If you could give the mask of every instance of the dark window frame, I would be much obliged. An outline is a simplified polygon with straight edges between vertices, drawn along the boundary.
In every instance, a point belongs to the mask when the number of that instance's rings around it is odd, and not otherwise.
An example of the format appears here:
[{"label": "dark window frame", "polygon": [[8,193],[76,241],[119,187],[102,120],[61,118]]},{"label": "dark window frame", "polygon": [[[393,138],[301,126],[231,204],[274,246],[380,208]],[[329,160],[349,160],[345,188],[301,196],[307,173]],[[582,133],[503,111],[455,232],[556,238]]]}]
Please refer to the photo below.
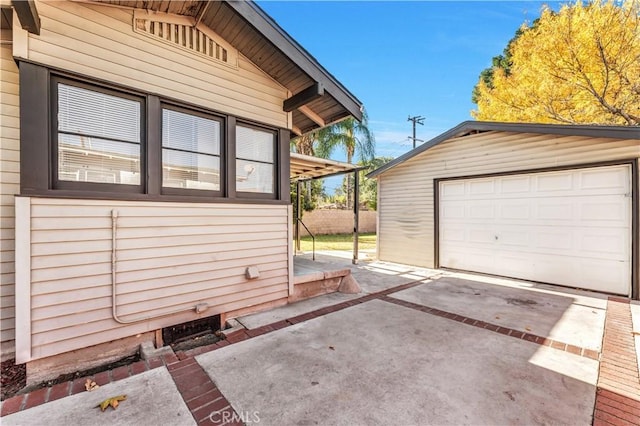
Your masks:
[{"label": "dark window frame", "polygon": [[[240,195],[242,198],[257,199],[268,199],[272,200],[277,199],[280,192],[278,177],[279,162],[279,133],[277,129],[266,127],[249,121],[238,119],[234,131],[239,126],[250,128],[272,134],[273,136],[273,163],[263,161],[239,158],[237,154],[237,149],[234,150],[234,156],[233,161],[236,162],[238,160],[259,162],[259,163],[272,165],[273,187],[273,191],[269,193],[242,191],[236,188],[236,193]],[[235,183],[236,176],[233,177]]]},{"label": "dark window frame", "polygon": [[[227,121],[224,116],[207,111],[200,108],[190,108],[175,102],[170,102],[160,99],[160,116],[161,130],[159,144],[159,148],[161,161],[160,166],[159,179],[161,187],[160,192],[166,195],[181,195],[208,198],[221,198],[225,192],[226,180],[226,156],[228,155],[226,143],[226,133]],[[220,172],[219,170],[220,190],[195,189],[168,187],[163,186],[164,170],[164,160],[161,152],[165,149],[162,138],[162,129],[164,124],[162,111],[165,109],[216,121],[220,124],[220,152],[218,155]]]},{"label": "dark window frame", "polygon": [[[146,154],[147,139],[146,130],[146,119],[147,109],[145,96],[100,85],[92,84],[52,73],[50,80],[50,138],[51,142],[50,151],[50,178],[52,189],[83,190],[90,190],[120,193],[145,193],[147,169]],[[138,102],[140,103],[140,140],[139,144],[140,178],[140,184],[136,185],[129,184],[86,182],[59,180],[58,175],[59,168],[58,159],[59,150],[58,135],[58,87],[59,83],[88,90]]]},{"label": "dark window frame", "polygon": [[[287,205],[291,204],[289,193],[289,144],[290,130],[207,108],[168,96],[162,96],[103,79],[89,76],[27,60],[19,60],[20,96],[20,164],[20,195],[66,199],[84,199],[165,202]],[[67,80],[95,91],[103,89],[110,94],[127,95],[144,100],[141,115],[143,135],[141,141],[141,185],[62,181],[64,187],[54,185],[54,178],[57,173],[57,154],[53,156],[57,127],[52,104],[58,102],[52,91],[55,79]],[[223,119],[224,126],[221,143],[221,191],[215,195],[206,190],[176,188],[180,193],[168,194],[162,187],[162,105],[168,105]],[[236,153],[235,148],[236,122],[275,133],[274,160],[274,193],[266,194],[236,191]]]}]

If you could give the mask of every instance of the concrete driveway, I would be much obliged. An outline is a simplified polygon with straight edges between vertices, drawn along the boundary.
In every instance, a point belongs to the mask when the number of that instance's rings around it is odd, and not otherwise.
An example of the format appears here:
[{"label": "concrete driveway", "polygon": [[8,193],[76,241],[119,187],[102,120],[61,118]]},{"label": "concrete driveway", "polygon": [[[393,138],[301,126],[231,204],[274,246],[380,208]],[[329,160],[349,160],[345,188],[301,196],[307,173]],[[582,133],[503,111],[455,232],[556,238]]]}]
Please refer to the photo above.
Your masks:
[{"label": "concrete driveway", "polygon": [[[224,424],[297,425],[532,425],[545,424],[596,425],[640,425],[640,381],[633,325],[640,326],[640,304],[594,293],[499,278],[374,262],[350,267],[364,290],[360,295],[330,294],[239,319],[243,327],[221,342],[102,373],[92,378],[102,384],[98,394],[83,391],[84,377],[2,402],[2,424],[115,424],[219,425]],[[104,395],[127,394],[130,398],[116,411],[101,412],[93,407]],[[318,263],[329,269],[348,266],[348,259],[338,261],[321,256]]]},{"label": "concrete driveway", "polygon": [[[601,346],[607,300],[605,296],[509,280],[424,270],[394,272],[393,277],[405,276],[404,284],[418,278],[401,291],[396,287],[361,303],[308,319],[288,327],[195,357],[242,418],[260,417],[260,424],[284,425],[335,424],[592,424],[598,374],[598,353]],[[255,328],[277,319],[278,311],[239,319],[244,324]],[[373,282],[359,278],[362,287],[373,286],[378,291],[382,284]]]}]

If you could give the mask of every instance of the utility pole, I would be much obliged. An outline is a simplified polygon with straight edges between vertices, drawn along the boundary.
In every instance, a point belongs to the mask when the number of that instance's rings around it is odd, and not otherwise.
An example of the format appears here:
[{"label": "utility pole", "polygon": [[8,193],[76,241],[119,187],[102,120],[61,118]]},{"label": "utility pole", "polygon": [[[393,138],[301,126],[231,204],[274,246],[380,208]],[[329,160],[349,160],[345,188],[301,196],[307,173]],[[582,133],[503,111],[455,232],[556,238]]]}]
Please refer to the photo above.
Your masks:
[{"label": "utility pole", "polygon": [[416,135],[416,124],[418,124],[423,125],[424,123],[425,117],[419,116],[415,116],[413,117],[409,116],[407,121],[412,121],[413,123],[413,134],[412,138],[413,142],[413,148],[416,148],[416,140],[417,142]]}]

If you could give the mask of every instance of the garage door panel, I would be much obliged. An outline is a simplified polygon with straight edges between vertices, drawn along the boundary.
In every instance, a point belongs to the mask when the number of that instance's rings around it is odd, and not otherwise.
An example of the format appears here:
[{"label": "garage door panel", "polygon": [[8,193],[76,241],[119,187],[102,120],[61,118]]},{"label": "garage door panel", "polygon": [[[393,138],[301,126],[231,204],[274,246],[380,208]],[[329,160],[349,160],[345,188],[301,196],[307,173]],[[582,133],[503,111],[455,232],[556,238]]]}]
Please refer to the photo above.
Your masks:
[{"label": "garage door panel", "polygon": [[607,193],[623,194],[627,192],[628,173],[625,169],[620,168],[616,170],[605,170],[591,169],[580,172],[580,187],[582,190],[593,189],[608,189]]},{"label": "garage door panel", "polygon": [[575,215],[574,205],[570,201],[563,198],[557,198],[559,199],[532,200],[533,208],[535,214],[534,221],[538,224],[552,223],[557,224],[570,225],[574,219]]},{"label": "garage door panel", "polygon": [[465,207],[463,202],[451,202],[443,208],[443,214],[447,219],[449,221],[455,221],[455,219],[459,219],[464,220],[465,216]]},{"label": "garage door panel", "polygon": [[576,258],[565,258],[561,259],[556,256],[545,254],[536,255],[536,260],[530,264],[530,276],[535,276],[537,281],[548,282],[553,282],[559,280],[571,280],[571,276],[579,273],[575,259]]},{"label": "garage door panel", "polygon": [[481,251],[495,251],[505,247],[510,251],[527,253],[533,255],[549,254],[554,256],[567,257],[575,257],[589,259],[607,259],[622,262],[629,262],[629,257],[626,247],[630,246],[630,235],[624,234],[613,228],[589,228],[587,232],[580,228],[550,227],[535,227],[525,230],[519,225],[504,225],[499,229],[495,227],[470,226],[461,224],[441,228],[440,234],[441,250],[441,265],[445,266],[442,255],[454,247],[459,253],[471,248]]},{"label": "garage door panel", "polygon": [[629,288],[628,275],[620,268],[619,261],[595,258],[587,260],[583,258],[567,256],[562,257],[549,253],[537,253],[534,260],[530,253],[522,252],[497,250],[492,252],[475,247],[470,249],[456,250],[446,253],[442,263],[447,262],[449,268],[480,272],[529,280],[604,291],[621,294],[626,294]]},{"label": "garage door panel", "polygon": [[628,274],[624,273],[624,268],[620,268],[617,263],[605,260],[592,260],[588,261],[582,261],[579,265],[579,272],[585,276],[584,280],[587,286],[580,286],[584,288],[599,289],[604,287],[608,292],[622,294],[626,294],[630,291],[628,282],[630,279]]},{"label": "garage door panel", "polygon": [[440,223],[445,225],[450,223],[517,224],[525,224],[533,226],[599,227],[626,227],[630,222],[631,214],[630,210],[620,209],[623,195],[590,197],[583,200],[577,200],[575,196],[570,199],[563,197],[557,199],[507,200],[496,199],[493,206],[489,205],[489,201],[467,200],[474,201],[479,204],[475,206],[465,205],[465,201],[446,201],[446,205],[440,215]]},{"label": "garage door panel", "polygon": [[519,247],[525,250],[529,249],[533,245],[532,239],[535,237],[529,232],[519,229],[517,229],[521,227],[512,227],[512,231],[506,230],[502,230],[498,235],[498,233],[494,236],[494,240],[498,239],[499,244],[503,246],[509,246],[513,250]]},{"label": "garage door panel", "polygon": [[446,264],[451,268],[464,270],[477,271],[481,271],[489,273],[493,273],[495,255],[491,252],[478,249],[476,251],[472,246],[465,249],[457,249],[453,248],[445,253],[442,253],[441,261]]},{"label": "garage door panel", "polygon": [[451,226],[441,232],[440,237],[441,241],[446,241],[450,243],[453,242],[458,242],[463,243],[466,241],[465,232],[464,228],[460,227]]},{"label": "garage door panel", "polygon": [[620,209],[620,195],[616,196],[605,196],[593,197],[588,201],[579,204],[579,219],[582,221],[611,222],[611,226],[620,226],[629,221],[630,212]]},{"label": "garage door panel", "polygon": [[508,275],[512,276],[520,271],[525,271],[525,273],[529,275],[533,272],[532,270],[533,266],[528,258],[529,257],[522,253],[510,252],[496,252],[496,259],[494,262],[493,274],[499,275],[501,269],[506,268]]},{"label": "garage door panel", "polygon": [[495,194],[495,184],[493,179],[477,179],[479,180],[470,181],[467,188],[468,194],[472,196],[481,196],[489,194]]},{"label": "garage door panel", "polygon": [[531,191],[532,179],[530,176],[506,176],[501,181],[501,193],[505,194],[518,195],[527,194]]},{"label": "garage door panel", "polygon": [[555,194],[561,191],[572,191],[574,188],[574,183],[573,174],[565,172],[555,172],[537,176],[535,178],[537,192],[538,196],[543,196]]},{"label": "garage door panel", "polygon": [[470,243],[479,243],[484,245],[492,243],[495,237],[495,232],[490,229],[471,229],[468,233],[468,237],[466,240]]},{"label": "garage door panel", "polygon": [[584,253],[584,258],[591,254],[591,257],[604,257],[623,262],[626,260],[626,254],[623,248],[630,244],[629,236],[618,233],[609,229],[593,229],[590,234],[581,236],[580,244],[580,248]]},{"label": "garage door panel", "polygon": [[535,248],[544,253],[547,252],[551,252],[555,251],[561,253],[566,253],[568,250],[575,249],[573,242],[573,233],[569,230],[563,229],[556,227],[548,231],[542,230],[535,233],[537,241]]},{"label": "garage door panel", "polygon": [[441,266],[598,290],[621,294],[629,294],[631,281],[631,199],[628,195],[631,187],[630,166],[607,166],[595,168],[494,177],[440,182],[440,194],[449,194],[440,198],[439,213],[439,257]]},{"label": "garage door panel", "polygon": [[467,212],[468,217],[475,219],[482,219],[489,220],[493,221],[495,216],[494,207],[493,205],[487,202],[481,202],[468,207],[468,214]]},{"label": "garage door panel", "polygon": [[531,208],[529,204],[522,200],[515,200],[513,201],[505,201],[499,204],[500,218],[502,220],[510,220],[529,221],[532,215]]},{"label": "garage door panel", "polygon": [[[483,200],[494,200],[496,194],[500,194],[500,199],[519,198],[526,197],[527,199],[534,198],[563,197],[577,195],[589,196],[608,195],[621,195],[629,193],[628,178],[628,172],[623,170],[610,172],[605,171],[587,172],[564,171],[560,172],[547,172],[550,176],[533,176],[533,174],[522,177],[518,175],[495,178],[483,178],[479,184],[468,180],[457,180],[447,182],[452,187],[442,188],[439,195],[441,200],[468,200],[472,199]],[[493,184],[489,181],[493,179]]]}]

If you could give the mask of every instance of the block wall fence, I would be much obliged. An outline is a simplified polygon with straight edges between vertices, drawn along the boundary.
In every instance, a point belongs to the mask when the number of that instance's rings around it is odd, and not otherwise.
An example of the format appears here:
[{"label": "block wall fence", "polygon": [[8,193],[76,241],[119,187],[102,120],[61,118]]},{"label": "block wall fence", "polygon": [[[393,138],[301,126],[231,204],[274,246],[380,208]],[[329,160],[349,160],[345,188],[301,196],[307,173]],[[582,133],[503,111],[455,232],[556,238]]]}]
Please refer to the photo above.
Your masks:
[{"label": "block wall fence", "polygon": [[[353,214],[352,210],[325,209],[317,209],[310,212],[304,212],[302,219],[304,223],[314,235],[340,234],[353,233]],[[376,233],[376,211],[359,211],[359,233]],[[301,225],[301,235],[305,236],[309,235]]]}]

